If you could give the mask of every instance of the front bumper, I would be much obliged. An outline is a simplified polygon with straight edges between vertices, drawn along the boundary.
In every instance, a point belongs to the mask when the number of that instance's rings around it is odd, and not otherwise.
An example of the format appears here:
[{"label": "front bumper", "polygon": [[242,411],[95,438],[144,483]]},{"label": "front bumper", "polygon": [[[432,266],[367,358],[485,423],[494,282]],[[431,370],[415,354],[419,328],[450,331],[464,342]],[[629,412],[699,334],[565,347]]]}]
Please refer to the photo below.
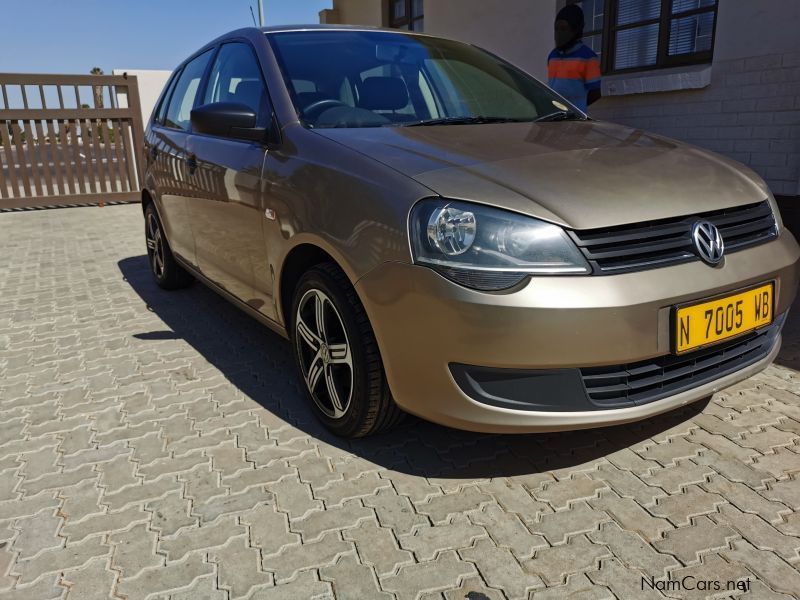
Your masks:
[{"label": "front bumper", "polygon": [[492,432],[550,431],[624,423],[664,412],[710,395],[765,368],[778,353],[781,336],[777,335],[767,356],[735,372],[643,405],[587,411],[577,410],[549,410],[521,410],[479,402],[465,394],[453,378],[450,365],[468,365],[498,369],[549,370],[624,365],[670,354],[670,311],[674,305],[710,297],[774,279],[776,283],[774,314],[784,315],[794,300],[798,283],[800,250],[792,234],[784,230],[778,240],[727,256],[723,266],[714,269],[698,262],[616,276],[534,277],[520,289],[501,293],[476,292],[453,283],[426,267],[387,262],[358,281],[356,287],[372,323],[381,350],[389,386],[397,403],[406,411],[437,423],[470,430]]}]

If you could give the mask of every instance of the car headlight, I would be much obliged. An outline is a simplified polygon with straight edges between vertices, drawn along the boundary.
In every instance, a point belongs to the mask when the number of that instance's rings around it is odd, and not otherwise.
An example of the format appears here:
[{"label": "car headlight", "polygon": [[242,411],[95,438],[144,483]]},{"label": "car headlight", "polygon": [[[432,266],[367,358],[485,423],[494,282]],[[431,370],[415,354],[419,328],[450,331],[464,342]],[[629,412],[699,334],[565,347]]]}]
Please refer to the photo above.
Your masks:
[{"label": "car headlight", "polygon": [[500,290],[514,286],[529,275],[588,274],[592,269],[561,227],[529,217],[483,205],[440,199],[422,201],[415,206],[411,214],[410,225],[411,245],[415,262],[429,266],[458,283],[471,288],[483,290]]}]

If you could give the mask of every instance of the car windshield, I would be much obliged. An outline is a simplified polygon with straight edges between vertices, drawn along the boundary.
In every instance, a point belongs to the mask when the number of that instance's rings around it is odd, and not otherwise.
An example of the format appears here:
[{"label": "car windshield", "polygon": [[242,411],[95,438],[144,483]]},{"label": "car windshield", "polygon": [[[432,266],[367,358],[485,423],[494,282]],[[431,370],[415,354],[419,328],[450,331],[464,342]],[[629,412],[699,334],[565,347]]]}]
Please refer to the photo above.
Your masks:
[{"label": "car windshield", "polygon": [[535,79],[491,54],[466,44],[438,38],[380,31],[312,30],[272,33],[268,35],[300,119],[306,126],[316,128],[445,125],[459,125],[546,120],[584,119],[584,115]]}]

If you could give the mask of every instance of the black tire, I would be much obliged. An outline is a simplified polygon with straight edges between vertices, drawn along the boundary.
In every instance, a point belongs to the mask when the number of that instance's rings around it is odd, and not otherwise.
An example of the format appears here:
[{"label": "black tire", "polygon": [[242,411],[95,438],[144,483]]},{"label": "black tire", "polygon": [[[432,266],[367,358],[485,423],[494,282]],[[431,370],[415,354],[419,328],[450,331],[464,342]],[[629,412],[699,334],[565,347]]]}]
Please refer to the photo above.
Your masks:
[{"label": "black tire", "polygon": [[154,205],[150,202],[145,209],[145,231],[148,259],[152,275],[160,287],[167,290],[172,290],[184,288],[190,285],[194,280],[191,274],[179,265],[175,259],[168,242],[159,217]]},{"label": "black tire", "polygon": [[[293,297],[290,326],[293,354],[306,396],[316,415],[328,429],[337,435],[349,438],[363,437],[392,428],[402,420],[404,414],[391,397],[374,333],[362,304],[347,277],[338,266],[332,263],[323,263],[307,271],[298,282]],[[346,394],[348,366],[350,370],[350,393]],[[331,387],[339,398],[338,406],[332,399]],[[320,332],[317,314],[322,314],[323,328]],[[344,345],[350,347],[345,356]],[[309,316],[313,304],[313,318]]]}]

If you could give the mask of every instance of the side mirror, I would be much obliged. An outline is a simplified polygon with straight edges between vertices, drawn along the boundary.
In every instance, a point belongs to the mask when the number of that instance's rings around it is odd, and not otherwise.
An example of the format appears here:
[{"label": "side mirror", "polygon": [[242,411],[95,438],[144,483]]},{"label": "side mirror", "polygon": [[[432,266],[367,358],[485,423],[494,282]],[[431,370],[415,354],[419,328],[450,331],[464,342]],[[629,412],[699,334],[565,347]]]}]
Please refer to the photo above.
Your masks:
[{"label": "side mirror", "polygon": [[257,127],[257,114],[249,107],[241,103],[219,102],[197,107],[191,111],[191,125],[194,132],[210,135],[262,142],[266,141],[267,129]]}]

